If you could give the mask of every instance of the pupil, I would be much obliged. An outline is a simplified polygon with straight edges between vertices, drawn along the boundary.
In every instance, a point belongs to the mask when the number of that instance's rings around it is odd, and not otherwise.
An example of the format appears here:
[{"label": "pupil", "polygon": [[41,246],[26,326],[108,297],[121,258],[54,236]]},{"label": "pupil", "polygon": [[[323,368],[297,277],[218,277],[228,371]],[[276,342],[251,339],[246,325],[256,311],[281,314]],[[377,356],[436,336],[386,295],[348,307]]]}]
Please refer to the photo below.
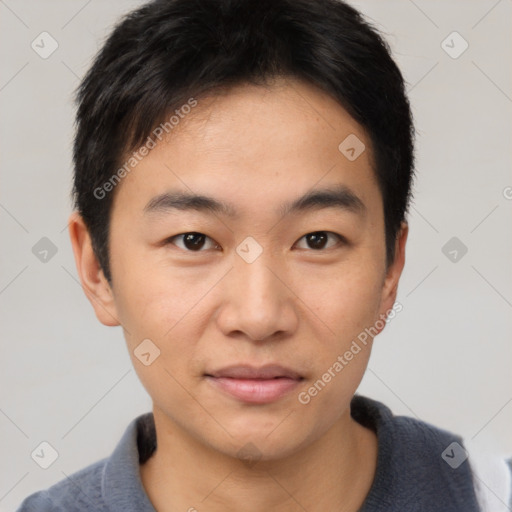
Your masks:
[{"label": "pupil", "polygon": [[311,233],[308,237],[308,242],[312,248],[319,249],[324,247],[326,242],[327,237],[326,237],[325,233],[321,232],[317,232],[315,233]]},{"label": "pupil", "polygon": [[200,249],[204,244],[204,235],[203,235],[196,233],[189,233],[185,235],[185,237],[184,242],[186,247],[193,250],[196,249]]}]

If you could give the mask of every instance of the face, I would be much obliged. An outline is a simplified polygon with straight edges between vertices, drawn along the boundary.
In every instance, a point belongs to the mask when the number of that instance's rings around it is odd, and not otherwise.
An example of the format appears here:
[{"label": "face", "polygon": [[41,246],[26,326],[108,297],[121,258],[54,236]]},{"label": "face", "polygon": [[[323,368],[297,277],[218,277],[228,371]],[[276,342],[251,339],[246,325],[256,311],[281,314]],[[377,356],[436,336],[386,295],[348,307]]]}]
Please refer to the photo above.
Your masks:
[{"label": "face", "polygon": [[[375,325],[381,331],[385,314],[392,309],[403,261],[404,230],[395,264],[386,269],[383,203],[373,172],[369,137],[338,103],[308,84],[287,80],[268,88],[241,85],[223,95],[199,100],[196,108],[125,177],[115,191],[110,227],[111,289],[101,277],[96,288],[88,291],[100,321],[109,325],[121,323],[137,375],[153,400],[155,414],[170,427],[219,452],[234,455],[249,442],[267,459],[280,458],[316,441],[338,421],[349,420],[349,403],[365,371],[371,347],[371,336],[362,344],[361,332]],[[354,161],[338,147],[352,133],[366,148]],[[206,196],[210,201],[188,198],[184,196]]]}]

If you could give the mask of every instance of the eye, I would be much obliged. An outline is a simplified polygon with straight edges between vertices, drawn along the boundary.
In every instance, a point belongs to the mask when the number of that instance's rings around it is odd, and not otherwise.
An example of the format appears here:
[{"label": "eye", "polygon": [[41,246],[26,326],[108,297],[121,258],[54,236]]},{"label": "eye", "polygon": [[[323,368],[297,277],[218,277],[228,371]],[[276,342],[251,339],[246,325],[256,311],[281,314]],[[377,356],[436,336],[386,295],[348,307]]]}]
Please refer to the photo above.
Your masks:
[{"label": "eye", "polygon": [[[219,248],[218,244],[211,238],[201,233],[195,232],[189,232],[176,235],[169,238],[165,241],[166,245],[170,243],[175,245],[186,251],[191,252],[199,252],[206,247],[205,251],[210,248]],[[208,240],[210,243],[210,247],[208,247]],[[182,242],[181,246],[178,242]]]},{"label": "eye", "polygon": [[[304,236],[298,241],[305,240],[308,245],[313,249],[317,251],[324,249],[328,249],[336,246],[337,245],[341,245],[346,243],[346,239],[340,235],[332,232],[326,231],[318,231],[309,233]],[[329,238],[337,240],[337,242],[333,243],[329,246],[327,246]]]}]

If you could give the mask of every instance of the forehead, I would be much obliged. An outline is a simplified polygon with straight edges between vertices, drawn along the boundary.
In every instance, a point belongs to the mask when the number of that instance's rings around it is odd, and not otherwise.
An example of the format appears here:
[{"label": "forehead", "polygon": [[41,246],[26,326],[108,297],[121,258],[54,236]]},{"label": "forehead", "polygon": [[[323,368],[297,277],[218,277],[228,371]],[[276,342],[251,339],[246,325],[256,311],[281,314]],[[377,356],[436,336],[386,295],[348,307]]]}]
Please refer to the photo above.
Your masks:
[{"label": "forehead", "polygon": [[[198,106],[189,115],[185,116],[166,138],[166,142],[170,142],[177,137],[181,137],[180,145],[188,139],[193,144],[200,142],[202,151],[218,152],[225,148],[238,157],[243,153],[248,157],[255,156],[264,157],[267,152],[261,149],[272,147],[273,153],[269,157],[283,153],[294,147],[297,156],[306,153],[311,155],[312,145],[320,152],[324,149],[337,150],[337,140],[346,135],[355,134],[362,140],[367,138],[365,131],[338,102],[312,84],[289,78],[278,78],[269,86],[258,86],[250,84],[242,84],[229,88],[223,88],[214,94],[201,98]],[[367,148],[371,141],[365,140]],[[279,146],[283,151],[279,152]]]},{"label": "forehead", "polygon": [[[342,184],[359,191],[358,195],[363,201],[375,193],[376,185],[372,164],[370,140],[363,128],[333,99],[312,85],[295,80],[283,79],[270,86],[240,85],[197,100],[197,106],[180,117],[179,121],[122,182],[114,201],[127,201],[142,211],[151,199],[176,188],[184,192],[228,198],[233,202],[239,200],[241,208],[253,202],[264,204],[275,201],[281,204],[314,188]],[[362,152],[354,160],[347,157],[345,140],[359,144],[355,149]]]}]

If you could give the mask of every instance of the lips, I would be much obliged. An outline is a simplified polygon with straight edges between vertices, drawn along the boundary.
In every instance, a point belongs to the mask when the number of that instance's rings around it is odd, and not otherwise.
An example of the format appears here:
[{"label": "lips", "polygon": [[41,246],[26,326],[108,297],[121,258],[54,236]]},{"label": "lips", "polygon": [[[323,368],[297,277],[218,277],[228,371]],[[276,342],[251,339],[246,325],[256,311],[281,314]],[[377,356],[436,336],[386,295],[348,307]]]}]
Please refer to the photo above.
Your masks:
[{"label": "lips", "polygon": [[246,403],[261,404],[273,402],[283,397],[299,385],[303,378],[298,372],[280,365],[267,365],[259,368],[248,365],[234,365],[210,372],[205,374],[206,379],[217,389],[233,398]]},{"label": "lips", "polygon": [[302,378],[300,374],[288,368],[278,365],[268,365],[258,368],[247,365],[235,365],[214,371],[206,375],[218,378],[221,377],[239,379],[263,379],[286,378],[294,379],[298,380]]}]

